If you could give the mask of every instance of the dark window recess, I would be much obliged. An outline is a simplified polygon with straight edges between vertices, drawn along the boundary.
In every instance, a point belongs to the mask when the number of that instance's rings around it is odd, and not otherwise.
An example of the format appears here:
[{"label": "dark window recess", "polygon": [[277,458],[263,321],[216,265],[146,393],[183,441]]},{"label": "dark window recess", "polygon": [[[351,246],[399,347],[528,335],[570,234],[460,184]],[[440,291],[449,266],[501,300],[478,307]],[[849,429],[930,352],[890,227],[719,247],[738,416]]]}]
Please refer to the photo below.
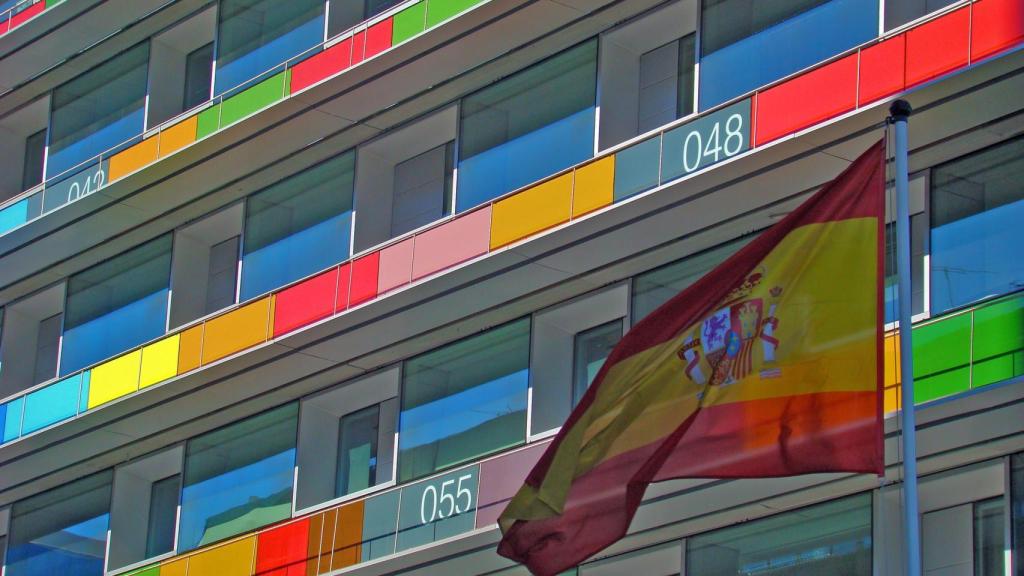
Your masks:
[{"label": "dark window recess", "polygon": [[212,42],[189,53],[186,58],[185,83],[182,110],[189,110],[205,102],[210,99],[212,78],[214,46]]},{"label": "dark window recess", "polygon": [[638,113],[638,133],[643,133],[692,113],[694,108],[694,99],[695,35],[691,34],[641,55],[640,66]]},{"label": "dark window recess", "polygon": [[345,31],[360,23],[397,5],[404,0],[330,0],[329,6],[328,29],[328,36],[332,37]]},{"label": "dark window recess", "polygon": [[39,323],[36,344],[36,354],[35,358],[33,384],[40,383],[55,377],[57,372],[58,351],[62,327],[62,314],[57,314],[43,320]]},{"label": "dark window recess", "polygon": [[339,428],[338,454],[335,495],[340,497],[369,488],[377,483],[377,457],[380,408],[378,404],[341,417]]},{"label": "dark window recess", "polygon": [[47,130],[43,129],[27,137],[25,143],[25,149],[23,165],[22,190],[27,190],[42,182],[43,177]]},{"label": "dark window recess", "polygon": [[173,551],[174,547],[174,535],[179,497],[181,476],[176,474],[155,482],[151,485],[151,491],[146,542],[146,557],[149,558]]},{"label": "dark window recess", "polygon": [[623,321],[618,319],[581,332],[576,335],[574,343],[573,386],[573,407],[578,404],[615,346],[623,336]]},{"label": "dark window recess", "polygon": [[707,55],[827,2],[829,0],[702,0],[702,55]]},{"label": "dark window recess", "polygon": [[907,23],[956,2],[958,0],[886,0],[884,9],[885,29],[889,30]]},{"label": "dark window recess", "polygon": [[437,220],[451,212],[452,172],[453,143],[449,142],[396,165],[394,171],[394,198],[392,210],[392,237],[400,235]]},{"label": "dark window recess", "polygon": [[210,247],[205,313],[210,314],[231,305],[235,302],[235,298],[237,283],[237,267],[240,237],[236,236]]}]

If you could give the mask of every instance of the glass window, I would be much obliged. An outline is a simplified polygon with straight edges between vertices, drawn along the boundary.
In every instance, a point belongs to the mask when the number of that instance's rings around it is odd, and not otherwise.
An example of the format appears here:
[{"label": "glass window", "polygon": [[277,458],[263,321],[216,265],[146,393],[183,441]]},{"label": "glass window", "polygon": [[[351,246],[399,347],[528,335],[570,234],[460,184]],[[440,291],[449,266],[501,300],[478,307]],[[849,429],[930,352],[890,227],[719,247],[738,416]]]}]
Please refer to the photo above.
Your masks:
[{"label": "glass window", "polygon": [[60,368],[60,374],[65,375],[165,334],[171,259],[171,236],[168,234],[73,276],[68,280]]},{"label": "glass window", "polygon": [[324,269],[348,258],[352,212],[353,180],[353,153],[349,152],[283,180],[249,197],[246,206],[241,291],[243,301]]},{"label": "glass window", "polygon": [[258,77],[291,58],[300,54],[322,42],[324,38],[324,12],[325,2],[321,0],[291,0],[284,2],[273,0],[221,0],[219,14],[215,85],[215,94],[221,93]]},{"label": "glass window", "polygon": [[25,149],[23,165],[22,182],[22,190],[27,190],[42,182],[43,178],[47,130],[43,129],[27,137],[25,143]]},{"label": "glass window", "polygon": [[42,320],[39,324],[36,336],[36,350],[34,368],[33,384],[40,383],[55,377],[57,372],[57,364],[62,322],[62,314],[58,314]]},{"label": "glass window", "polygon": [[212,246],[209,251],[209,261],[207,277],[205,309],[205,314],[211,314],[235,303],[238,265],[238,255],[240,237],[235,236]]},{"label": "glass window", "polygon": [[974,576],[1002,576],[1006,573],[1004,566],[1004,536],[1005,532],[1004,517],[1004,503],[1002,498],[998,497],[974,503]]},{"label": "glass window", "polygon": [[258,415],[190,440],[186,445],[185,468],[181,505],[178,551],[185,551],[236,535],[290,517],[295,460],[297,405],[293,403]]},{"label": "glass window", "polygon": [[380,405],[377,404],[342,417],[339,424],[338,454],[335,496],[340,497],[366,489],[377,484],[376,470],[380,413]]},{"label": "glass window", "polygon": [[144,130],[149,54],[149,43],[138,45],[55,89],[52,96],[49,150],[46,171],[48,177],[61,173],[105,151],[140,135]]},{"label": "glass window", "polygon": [[956,2],[958,0],[885,0],[885,7],[884,14],[886,30],[890,30]]},{"label": "glass window", "polygon": [[[912,315],[921,314],[924,310],[924,264],[925,246],[927,231],[927,220],[923,212],[911,216],[911,257],[912,279]],[[885,230],[885,280],[884,291],[885,323],[898,322],[898,276],[895,262],[896,258],[896,228],[895,223],[887,223]]]},{"label": "glass window", "polygon": [[81,479],[16,503],[12,506],[5,576],[36,576],[46,574],[73,574],[77,576],[103,575],[112,484],[112,472],[108,471]]},{"label": "glass window", "polygon": [[186,56],[185,79],[185,84],[182,107],[182,111],[189,110],[205,102],[210,99],[213,65],[213,58],[214,44],[211,42],[193,51]]},{"label": "glass window", "polygon": [[146,542],[146,559],[173,551],[174,547],[174,534],[181,481],[180,474],[176,474],[155,482],[151,485],[147,535]]},{"label": "glass window", "polygon": [[348,30],[356,25],[401,3],[404,0],[329,0],[328,37],[332,37]]},{"label": "glass window", "polygon": [[690,256],[636,276],[633,280],[631,320],[634,325],[651,312],[694,283],[745,245],[750,239],[744,238]]},{"label": "glass window", "polygon": [[831,574],[849,576],[870,576],[872,569],[872,524],[871,495],[866,493],[726,528],[687,539],[686,573],[703,576],[745,576],[755,574],[769,574],[773,576],[800,576],[814,574]]},{"label": "glass window", "polygon": [[817,6],[829,0],[776,0],[769,2],[758,0],[702,0],[701,22],[702,26],[702,55],[709,54]]},{"label": "glass window", "polygon": [[394,196],[391,221],[391,237],[396,237],[435,221],[450,213],[451,209],[452,177],[452,143],[450,142],[395,165],[394,171]]},{"label": "glass window", "polygon": [[1024,244],[1024,229],[1019,225],[1024,219],[1024,138],[1018,138],[958,159],[933,169],[931,183],[930,226],[930,271],[931,313],[936,314],[989,297],[1019,290],[1024,286],[1024,261],[1018,255],[1018,247]]},{"label": "glass window", "polygon": [[589,158],[593,155],[595,110],[597,44],[595,40],[577,46],[469,96],[462,100],[458,173],[457,211],[461,212]]},{"label": "glass window", "polygon": [[530,320],[523,319],[427,353],[406,362],[404,367],[399,425],[399,483],[425,475],[525,442],[529,354]]},{"label": "glass window", "polygon": [[690,35],[645,53],[640,58],[640,79],[638,109],[638,133],[644,133],[693,112],[695,54],[694,50],[695,34]]},{"label": "glass window", "polygon": [[612,350],[622,337],[623,329],[623,321],[619,319],[590,329],[579,333],[575,336],[574,347],[573,407],[576,406],[594,379]]},{"label": "glass window", "polygon": [[[1013,558],[1017,559],[1016,564],[1021,567],[1020,559],[1024,558],[1024,452],[1012,455],[1010,462],[1011,466],[1010,482],[1011,502],[1011,534]],[[1017,569],[1016,576],[1021,574],[1020,568]]]}]

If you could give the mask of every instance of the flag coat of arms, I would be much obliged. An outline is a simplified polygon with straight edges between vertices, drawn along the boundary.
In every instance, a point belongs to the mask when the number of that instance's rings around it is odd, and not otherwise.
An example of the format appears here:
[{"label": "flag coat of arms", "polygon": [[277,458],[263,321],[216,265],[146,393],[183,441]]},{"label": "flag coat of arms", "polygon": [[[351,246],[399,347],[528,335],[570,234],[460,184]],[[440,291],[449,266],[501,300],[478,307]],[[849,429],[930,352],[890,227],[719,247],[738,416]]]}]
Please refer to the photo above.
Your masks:
[{"label": "flag coat of arms", "polygon": [[498,520],[503,533],[498,553],[527,565],[537,575],[552,575],[570,568],[624,536],[649,482],[678,478],[758,478],[821,472],[882,473],[882,300],[884,209],[884,144],[880,141],[789,215],[701,279],[637,323],[611,353],[593,383]]}]

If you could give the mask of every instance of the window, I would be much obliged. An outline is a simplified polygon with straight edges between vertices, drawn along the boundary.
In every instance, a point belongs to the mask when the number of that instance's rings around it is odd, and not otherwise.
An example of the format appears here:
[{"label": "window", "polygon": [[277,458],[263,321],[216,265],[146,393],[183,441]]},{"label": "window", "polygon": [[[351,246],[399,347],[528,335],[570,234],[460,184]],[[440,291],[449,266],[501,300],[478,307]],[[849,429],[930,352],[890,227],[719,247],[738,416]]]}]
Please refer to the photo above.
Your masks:
[{"label": "window", "polygon": [[1005,548],[1004,543],[1005,527],[1004,502],[1003,498],[993,498],[979,502],[973,504],[974,576],[1001,576],[1005,575],[1004,560]]},{"label": "window", "polygon": [[640,77],[638,115],[638,133],[644,133],[694,112],[694,97],[695,35],[691,34],[643,54],[640,58]]},{"label": "window", "polygon": [[171,258],[171,236],[167,234],[73,276],[68,280],[65,310],[65,321],[59,374],[64,375],[127,350],[164,334],[166,327]]},{"label": "window", "polygon": [[450,213],[451,208],[452,174],[452,143],[449,142],[396,165],[394,177],[394,200],[392,212],[392,225],[391,236],[395,237],[435,221]]},{"label": "window", "polygon": [[690,256],[636,276],[633,280],[632,303],[632,323],[636,323],[674,296],[693,284],[745,245],[751,239],[745,238],[724,244]]},{"label": "window", "polygon": [[1024,289],[1024,263],[1017,253],[1017,247],[1024,244],[1024,229],[1019,224],[1024,218],[1024,138],[1017,138],[933,168],[931,182],[930,227],[930,312],[937,314],[989,297]]},{"label": "window", "polygon": [[778,0],[771,2],[764,2],[756,0],[702,0],[702,54],[707,55],[824,3],[829,0]]},{"label": "window", "polygon": [[[619,576],[629,574],[640,576],[677,576],[681,574],[682,551],[680,542],[676,541],[633,551],[579,566],[579,576]],[[692,576],[704,576],[699,573]]]},{"label": "window", "polygon": [[457,211],[461,212],[589,158],[593,156],[595,110],[597,41],[593,40],[572,48],[467,97],[462,101],[457,193]]},{"label": "window", "polygon": [[217,541],[290,517],[294,471],[298,404],[293,403],[258,415],[192,439],[187,443],[181,509],[179,551],[185,551]]},{"label": "window", "polygon": [[263,75],[283,62],[312,48],[324,40],[324,12],[325,2],[321,0],[291,0],[284,2],[273,0],[222,0],[220,6],[216,55],[215,94],[219,94]]},{"label": "window", "polygon": [[578,404],[615,346],[622,337],[623,331],[623,323],[620,319],[587,330],[576,335],[574,343],[573,406]]},{"label": "window", "polygon": [[211,86],[212,82],[213,51],[214,44],[211,42],[192,51],[186,56],[185,75],[185,86],[182,106],[182,110],[188,110],[201,104],[210,99]]},{"label": "window", "polygon": [[353,177],[353,153],[349,152],[294,175],[247,198],[243,243],[244,247],[241,284],[241,301],[249,299],[331,266],[348,258],[352,215]]},{"label": "window", "polygon": [[884,12],[885,22],[885,27],[887,31],[912,21],[956,2],[956,0],[885,0],[885,8]]},{"label": "window", "polygon": [[403,371],[399,439],[399,483],[426,475],[525,442],[530,335],[530,321],[523,319],[446,346],[406,361]]},{"label": "window", "polygon": [[211,7],[183,20],[153,37],[151,41],[149,98],[148,105],[148,126],[153,127],[201,104],[210,99],[213,68],[214,37],[216,29],[216,7]]},{"label": "window", "polygon": [[43,320],[39,324],[37,335],[33,384],[40,383],[56,377],[59,345],[62,325],[62,314],[58,313]]},{"label": "window", "polygon": [[207,271],[207,286],[205,306],[205,314],[210,314],[231,305],[235,302],[236,285],[240,236],[234,236],[230,238],[212,246],[209,252],[209,263]]},{"label": "window", "polygon": [[148,524],[146,535],[146,559],[173,551],[174,547],[174,535],[176,520],[176,514],[181,484],[181,478],[179,474],[171,476],[155,482],[151,485]]},{"label": "window", "polygon": [[807,574],[841,574],[845,576],[869,576],[872,572],[872,515],[870,494],[862,494],[733,526],[687,539],[686,573],[703,576],[737,576],[753,574],[770,574],[774,576],[801,576]]},{"label": "window", "polygon": [[22,190],[27,190],[42,182],[43,178],[44,163],[46,144],[47,130],[43,129],[28,136],[25,140],[25,148],[22,175]]},{"label": "window", "polygon": [[57,375],[64,300],[64,284],[60,283],[44,289],[7,305],[5,314],[3,346],[0,350],[0,358],[3,368],[0,372],[0,397],[20,392],[36,384],[52,379]]},{"label": "window", "polygon": [[15,503],[11,510],[11,522],[6,560],[5,576],[34,576],[42,574],[74,574],[78,576],[103,575],[110,505],[112,474],[108,471],[84,478]]},{"label": "window", "polygon": [[239,202],[233,205],[206,216],[177,230],[174,236],[174,250],[171,276],[173,288],[170,315],[170,327],[174,328],[220,310],[235,303],[236,299],[240,254],[239,248],[244,218],[244,202]]},{"label": "window", "polygon": [[339,448],[335,486],[335,496],[343,496],[366,489],[376,484],[376,468],[377,462],[380,409],[379,405],[374,405],[342,417],[340,421],[338,444]]},{"label": "window", "polygon": [[126,51],[54,90],[52,97],[49,152],[46,167],[47,178],[59,174],[97,155],[140,135],[144,130],[149,52],[149,43],[145,42]]},{"label": "window", "polygon": [[328,37],[332,37],[346,31],[360,23],[399,4],[403,0],[329,0]]},{"label": "window", "polygon": [[[925,245],[927,233],[927,220],[923,211],[910,216],[911,231],[912,305],[911,315],[915,316],[924,312],[924,263]],[[885,258],[884,301],[885,311],[884,322],[889,323],[898,321],[898,307],[899,281],[896,263],[896,226],[894,222],[886,224],[885,233]]]}]

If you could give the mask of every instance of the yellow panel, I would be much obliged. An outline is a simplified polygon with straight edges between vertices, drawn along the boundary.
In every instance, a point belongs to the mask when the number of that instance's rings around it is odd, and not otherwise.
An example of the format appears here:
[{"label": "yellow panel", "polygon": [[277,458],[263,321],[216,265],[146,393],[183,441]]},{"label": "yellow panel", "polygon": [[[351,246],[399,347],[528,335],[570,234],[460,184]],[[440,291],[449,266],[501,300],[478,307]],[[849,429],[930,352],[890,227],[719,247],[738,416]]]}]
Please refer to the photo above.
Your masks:
[{"label": "yellow panel", "polygon": [[188,576],[252,576],[256,541],[255,535],[224,545],[205,550],[190,557],[188,569]]},{"label": "yellow panel", "polygon": [[173,377],[177,375],[179,344],[179,335],[175,334],[169,337],[154,343],[143,348],[142,353],[141,373],[138,387],[143,388]]},{"label": "yellow panel", "polygon": [[198,116],[192,116],[167,129],[163,130],[160,135],[159,150],[159,155],[161,158],[170,154],[194,142],[196,139]]},{"label": "yellow panel", "polygon": [[597,209],[610,205],[613,201],[614,165],[614,155],[610,155],[575,170],[573,198],[572,217],[575,218]]},{"label": "yellow panel", "polygon": [[886,413],[895,411],[900,408],[900,396],[901,392],[899,370],[899,355],[898,351],[900,339],[898,333],[892,333],[885,336],[883,348],[884,361],[883,368],[883,377],[885,389],[883,406]]},{"label": "yellow panel", "polygon": [[269,327],[271,298],[267,297],[244,306],[229,313],[210,320],[205,323],[205,331],[201,363],[206,364],[266,341]]},{"label": "yellow panel", "polygon": [[89,388],[88,405],[89,409],[134,392],[138,390],[141,350],[137,350],[130,353],[111,360],[92,369]]},{"label": "yellow panel", "polygon": [[158,137],[151,137],[111,157],[109,167],[108,181],[112,181],[124,176],[156,160],[157,159]]},{"label": "yellow panel", "polygon": [[492,210],[492,221],[490,245],[492,249],[508,244],[569,220],[573,175],[569,173],[547,181],[495,203]]},{"label": "yellow panel", "polygon": [[176,560],[160,565],[160,576],[187,576],[188,557],[178,559]]}]

